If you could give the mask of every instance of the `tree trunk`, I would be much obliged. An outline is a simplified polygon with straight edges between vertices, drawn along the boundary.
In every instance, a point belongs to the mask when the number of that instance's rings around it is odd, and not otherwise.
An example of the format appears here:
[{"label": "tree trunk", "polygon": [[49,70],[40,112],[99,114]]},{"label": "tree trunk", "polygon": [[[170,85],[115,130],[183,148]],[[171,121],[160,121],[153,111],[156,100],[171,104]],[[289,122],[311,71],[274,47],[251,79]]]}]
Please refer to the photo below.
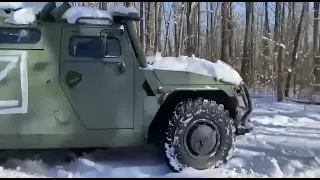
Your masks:
[{"label": "tree trunk", "polygon": [[241,68],[241,75],[245,83],[249,85],[250,87],[250,71],[250,56],[248,48],[249,40],[249,38],[251,34],[251,25],[252,19],[251,12],[252,14],[251,5],[252,2],[246,2],[246,24],[244,41],[243,46],[243,56]]},{"label": "tree trunk", "polygon": [[[295,10],[295,2],[292,2],[292,13],[293,11],[292,17],[292,21],[294,25],[294,27],[292,27],[293,33],[293,37],[296,32],[296,25]],[[296,73],[294,73],[293,76],[293,90],[295,95],[296,89],[296,78],[297,80],[296,75]]]},{"label": "tree trunk", "polygon": [[185,4],[183,7],[182,5],[182,10],[180,20],[180,26],[179,30],[180,28],[179,35],[179,42],[178,40],[179,44],[178,51],[178,56],[182,55],[181,54],[182,45],[183,41],[182,43],[183,39],[183,34],[184,24],[183,17],[185,13],[184,14],[185,8]]},{"label": "tree trunk", "polygon": [[291,71],[288,72],[288,73],[285,90],[285,97],[288,97],[289,95],[290,85],[292,78],[292,73],[296,74],[295,66],[296,68],[297,54],[297,50],[299,42],[302,29],[302,24],[305,14],[306,9],[309,4],[308,2],[303,2],[303,5],[300,17],[298,24],[297,32],[296,32],[294,40],[294,43],[292,55],[291,67]]},{"label": "tree trunk", "polygon": [[198,15],[197,24],[198,22],[197,28],[198,26],[197,41],[197,55],[200,59],[201,53],[201,46],[202,48],[201,43],[201,2],[199,2],[198,5],[198,10],[197,8]]},{"label": "tree trunk", "polygon": [[[212,26],[214,30],[213,32],[212,30],[212,41],[215,40],[217,41],[217,32],[220,32],[216,29],[218,28],[219,18],[220,18],[221,14],[221,13],[220,11],[220,16],[218,15],[219,6],[219,2],[216,2],[216,6],[214,12],[214,17],[213,15],[211,22],[212,20]],[[213,2],[212,4],[212,10],[213,8]],[[219,48],[215,48],[216,51]],[[217,51],[216,53],[215,51],[216,55],[214,56],[217,56]],[[222,24],[221,25],[222,27]]]},{"label": "tree trunk", "polygon": [[280,7],[280,6],[279,2],[276,2],[275,14],[275,18],[274,23],[275,23],[274,28],[274,38],[273,38],[276,43],[273,50],[274,54],[273,58],[272,59],[272,76],[273,82],[272,86],[273,91],[275,89],[274,85],[275,73],[277,72],[276,59],[277,59],[279,46],[278,45],[279,41],[278,37],[279,39],[280,30],[279,26],[280,22],[279,23],[280,15],[280,11],[279,13]]},{"label": "tree trunk", "polygon": [[254,38],[255,40],[254,35],[255,31],[254,26],[254,21],[255,23],[254,16],[254,2],[251,2],[251,25],[250,29],[251,27],[250,33],[251,31],[250,36],[251,34],[250,39],[250,46],[249,50],[250,60],[250,77],[251,83],[254,82],[255,82],[255,78],[254,73],[255,75],[254,64],[255,55],[254,52]]},{"label": "tree trunk", "polygon": [[174,44],[175,52],[175,56],[178,56],[179,54],[179,45],[178,40],[179,42],[179,36],[178,21],[178,14],[177,16],[178,10],[177,11],[178,7],[178,2],[173,2],[174,12],[173,11],[174,17]]},{"label": "tree trunk", "polygon": [[191,34],[192,36],[191,32],[192,34],[191,19],[192,3],[193,2],[186,2],[187,6],[186,14],[187,26],[187,35],[186,39],[187,43],[187,54],[190,58],[192,54],[193,53],[192,50],[192,39]]},{"label": "tree trunk", "polygon": [[211,35],[210,33],[210,42],[209,40],[210,46],[210,59],[211,61],[215,61],[215,57],[214,48],[215,50],[216,48],[218,47],[213,45],[213,42],[215,42],[215,31],[216,33],[215,27],[216,29],[215,24],[215,18],[217,17],[218,5],[218,1],[215,9],[215,11],[213,11],[214,8],[214,3],[212,2],[210,2],[210,8],[212,12],[211,12],[211,16],[210,21],[211,19],[210,31]]},{"label": "tree trunk", "polygon": [[313,43],[314,61],[314,66],[313,70],[314,80],[314,85],[313,89],[314,93],[318,91],[320,91],[320,58],[316,57],[319,56],[320,56],[319,49],[318,50],[319,43],[318,39],[319,27],[319,20],[316,20],[316,18],[319,18],[319,2],[314,2],[314,24],[313,37],[314,45]]},{"label": "tree trunk", "polygon": [[159,37],[158,32],[158,28],[159,24],[158,22],[159,8],[159,2],[155,2],[154,8],[155,16],[155,27],[154,31],[155,33],[154,38],[155,36],[154,45],[154,52],[152,53],[156,54],[156,52],[158,52]]},{"label": "tree trunk", "polygon": [[[309,5],[308,7],[307,5],[305,14],[304,29],[304,35],[303,50],[305,54],[304,56],[304,60],[308,63],[305,64],[310,65],[310,62],[312,62],[310,58],[312,56],[310,56],[311,54],[309,48],[309,42],[308,44],[309,38],[309,27],[310,21],[309,17],[310,19],[309,10]],[[302,87],[301,89],[302,82],[304,83],[305,81],[301,81],[300,79],[299,88],[301,91]],[[294,95],[296,95],[296,89],[294,86]]]},{"label": "tree trunk", "polygon": [[[169,30],[172,13],[172,9],[174,8],[174,5],[172,5],[170,9],[169,15],[167,20],[165,22],[166,25],[165,26],[166,29],[165,34],[165,40],[164,51],[166,51],[168,43],[169,44],[170,44],[169,39]],[[163,12],[164,12],[164,8],[165,8],[163,5]],[[169,51],[171,50],[169,46]],[[170,53],[169,53],[170,55],[172,54]],[[162,13],[164,14],[166,13]]]},{"label": "tree trunk", "polygon": [[161,52],[162,52],[162,46],[161,33],[162,21],[163,17],[163,13],[162,9],[163,11],[164,2],[160,2],[159,10],[158,13],[159,11],[158,16],[158,28],[157,32],[158,38],[158,51]]},{"label": "tree trunk", "polygon": [[211,53],[212,53],[211,50],[211,45],[210,41],[207,40],[210,38],[209,32],[211,31],[209,31],[210,27],[210,19],[211,11],[209,5],[210,2],[206,2],[207,15],[206,30],[206,48],[207,46],[206,50],[207,56],[210,60],[212,60],[211,57],[212,56]]},{"label": "tree trunk", "polygon": [[145,21],[144,14],[144,2],[140,2],[140,17],[141,15],[140,24],[140,40],[142,47],[143,51],[145,51],[145,34],[144,19]]},{"label": "tree trunk", "polygon": [[[191,14],[190,18],[192,19],[191,22],[191,37],[190,42],[191,40],[191,46],[192,52],[196,57],[197,53],[197,35],[199,31],[199,29],[197,27],[197,8],[191,7]],[[192,6],[195,6],[196,2],[195,4],[194,2]]]},{"label": "tree trunk", "polygon": [[131,6],[131,2],[124,2],[125,6],[127,7]]},{"label": "tree trunk", "polygon": [[264,35],[267,39],[264,39],[263,40],[263,59],[262,68],[267,71],[266,72],[265,76],[270,77],[269,67],[268,64],[269,66],[268,60],[269,62],[270,47],[269,49],[268,39],[271,39],[270,29],[269,27],[268,6],[268,2],[265,2],[264,5],[265,14],[264,27],[264,32],[263,30]]},{"label": "tree trunk", "polygon": [[228,23],[229,25],[228,21],[229,11],[228,13],[229,6],[229,2],[222,2],[221,9],[221,16],[222,14],[221,22],[222,26],[221,41],[221,55],[220,59],[225,62],[228,62],[229,60],[229,53],[228,36],[228,30],[229,32]]},{"label": "tree trunk", "polygon": [[232,6],[232,2],[229,2],[229,14],[228,21],[229,37],[228,41],[229,45],[229,54],[230,60],[232,60],[234,56],[233,38],[234,34],[234,27],[233,27],[234,25],[232,24],[233,20],[233,13]]},{"label": "tree trunk", "polygon": [[[282,45],[277,45],[279,46],[278,51],[277,63],[278,67],[278,71],[277,92],[277,101],[283,101],[284,97],[283,90],[283,69],[283,59],[284,59],[283,55],[283,51],[284,49]],[[282,10],[281,7],[278,8],[281,9],[277,12],[281,13],[281,21],[279,24],[281,25],[279,33],[279,39],[280,39],[279,43],[283,44],[284,34],[284,28],[285,22],[284,24],[285,16],[285,3],[283,3]],[[280,2],[276,2],[278,5],[279,6],[281,5],[277,3],[279,3]]]},{"label": "tree trunk", "polygon": [[146,26],[146,52],[147,54],[151,52],[151,41],[152,25],[153,25],[152,18],[151,7],[152,3],[151,2],[147,2],[147,13],[146,24],[145,22]]},{"label": "tree trunk", "polygon": [[[309,49],[308,42],[309,36],[308,38],[309,28],[309,6],[307,6],[306,9],[305,14],[304,33],[304,52],[308,54],[309,54]],[[308,60],[309,60],[309,58],[305,58]],[[310,55],[306,56],[309,57],[309,56]]]}]

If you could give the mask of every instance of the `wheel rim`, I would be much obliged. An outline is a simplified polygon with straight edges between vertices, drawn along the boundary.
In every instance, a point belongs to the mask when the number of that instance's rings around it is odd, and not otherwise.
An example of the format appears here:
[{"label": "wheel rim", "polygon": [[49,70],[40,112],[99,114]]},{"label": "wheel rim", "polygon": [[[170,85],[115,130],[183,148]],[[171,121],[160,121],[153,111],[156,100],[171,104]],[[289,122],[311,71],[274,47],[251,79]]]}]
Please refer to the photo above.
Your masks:
[{"label": "wheel rim", "polygon": [[184,139],[185,149],[186,151],[192,158],[197,159],[201,159],[211,157],[217,150],[220,144],[220,133],[218,127],[214,124],[208,120],[204,119],[201,120],[194,123],[190,124],[185,133]]}]

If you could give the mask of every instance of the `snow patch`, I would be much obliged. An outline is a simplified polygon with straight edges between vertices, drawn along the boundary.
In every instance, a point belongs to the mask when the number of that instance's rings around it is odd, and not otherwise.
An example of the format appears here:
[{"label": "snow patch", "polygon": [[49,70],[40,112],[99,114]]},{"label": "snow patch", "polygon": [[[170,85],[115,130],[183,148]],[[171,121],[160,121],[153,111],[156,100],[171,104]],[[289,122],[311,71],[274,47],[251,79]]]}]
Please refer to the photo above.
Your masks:
[{"label": "snow patch", "polygon": [[138,13],[137,9],[136,9],[133,7],[126,7],[121,4],[116,4],[116,5],[108,7],[109,10],[108,11],[102,10],[96,8],[86,7],[81,7],[75,6],[70,8],[63,14],[62,18],[67,20],[68,23],[73,24],[75,23],[78,18],[82,17],[101,18],[108,18],[112,20],[113,14],[114,13],[120,13],[125,14],[134,13]]},{"label": "snow patch", "polygon": [[[16,11],[12,11],[8,14],[3,11],[0,11],[0,17],[8,18],[4,20],[6,21],[5,22],[12,24],[21,25],[29,24],[33,23],[36,19],[36,14],[43,9],[42,8],[49,2],[0,2],[0,9],[6,10],[4,9],[18,10]],[[60,6],[63,2],[56,2],[56,6]],[[23,9],[18,9],[21,8]]]},{"label": "snow patch", "polygon": [[13,10],[20,8],[24,7],[23,6],[23,2],[0,2],[0,9],[15,9]]},{"label": "snow patch", "polygon": [[77,6],[69,8],[63,15],[62,18],[67,20],[68,23],[73,24],[74,24],[79,17],[84,17],[101,18],[108,18],[112,19],[112,18],[111,14],[106,11],[100,10],[95,8],[85,7],[75,7]]},{"label": "snow patch", "polygon": [[[0,9],[11,9],[15,10],[21,8],[33,8],[35,12],[39,12],[48,2],[0,2]],[[56,6],[60,6],[63,2],[56,2]]]},{"label": "snow patch", "polygon": [[173,57],[162,57],[160,53],[156,53],[156,56],[147,56],[148,65],[147,69],[158,69],[162,70],[181,71],[190,72],[207,76],[215,77],[219,80],[237,85],[240,85],[243,81],[243,80],[237,71],[233,69],[230,65],[220,60],[218,60],[214,63],[207,60],[198,58],[193,55],[192,57],[185,56]]},{"label": "snow patch", "polygon": [[166,143],[165,146],[166,151],[166,155],[169,159],[169,162],[174,169],[179,170],[181,169],[181,166],[174,154],[174,149],[173,147],[169,147],[169,144]]},{"label": "snow patch", "polygon": [[5,18],[5,22],[12,24],[20,25],[31,24],[36,20],[35,13],[33,9],[31,8],[24,8],[22,9],[21,9],[12,13],[6,20]]}]

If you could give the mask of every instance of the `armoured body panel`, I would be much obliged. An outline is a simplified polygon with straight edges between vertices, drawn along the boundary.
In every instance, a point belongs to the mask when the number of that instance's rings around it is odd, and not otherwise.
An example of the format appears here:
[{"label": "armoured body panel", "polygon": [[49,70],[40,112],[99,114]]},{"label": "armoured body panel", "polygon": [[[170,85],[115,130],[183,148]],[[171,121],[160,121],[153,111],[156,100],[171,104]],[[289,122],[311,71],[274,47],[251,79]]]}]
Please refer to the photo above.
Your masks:
[{"label": "armoured body panel", "polygon": [[[17,33],[14,40],[1,40],[0,45],[0,63],[1,67],[0,86],[0,149],[29,148],[55,148],[78,147],[118,147],[143,145],[146,141],[146,136],[149,126],[163,102],[163,92],[158,91],[161,89],[168,93],[176,91],[222,90],[231,97],[236,95],[235,89],[232,85],[215,80],[211,77],[185,72],[144,69],[138,61],[126,26],[119,24],[114,24],[110,26],[92,25],[73,25],[62,23],[53,23],[39,22],[32,25],[18,26],[6,24],[2,22],[0,29],[1,37],[9,33]],[[95,57],[95,51],[99,48],[95,40],[101,35],[101,31],[108,32],[108,50],[103,57]],[[144,82],[151,89],[153,95],[148,94]]]}]

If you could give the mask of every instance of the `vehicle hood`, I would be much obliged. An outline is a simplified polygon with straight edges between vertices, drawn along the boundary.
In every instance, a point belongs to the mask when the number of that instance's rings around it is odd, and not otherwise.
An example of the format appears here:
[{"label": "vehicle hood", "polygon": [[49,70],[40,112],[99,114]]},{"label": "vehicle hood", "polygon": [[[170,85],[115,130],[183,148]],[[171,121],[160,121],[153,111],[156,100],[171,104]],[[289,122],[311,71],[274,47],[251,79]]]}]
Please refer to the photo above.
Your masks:
[{"label": "vehicle hood", "polygon": [[147,56],[148,65],[147,69],[152,69],[155,75],[162,84],[167,85],[175,85],[198,84],[233,84],[237,86],[241,84],[243,81],[238,72],[234,69],[228,64],[222,61],[218,60],[214,62],[209,61],[204,59],[196,58],[195,56],[189,57],[185,56],[173,57],[162,57],[159,53],[154,56]]}]

